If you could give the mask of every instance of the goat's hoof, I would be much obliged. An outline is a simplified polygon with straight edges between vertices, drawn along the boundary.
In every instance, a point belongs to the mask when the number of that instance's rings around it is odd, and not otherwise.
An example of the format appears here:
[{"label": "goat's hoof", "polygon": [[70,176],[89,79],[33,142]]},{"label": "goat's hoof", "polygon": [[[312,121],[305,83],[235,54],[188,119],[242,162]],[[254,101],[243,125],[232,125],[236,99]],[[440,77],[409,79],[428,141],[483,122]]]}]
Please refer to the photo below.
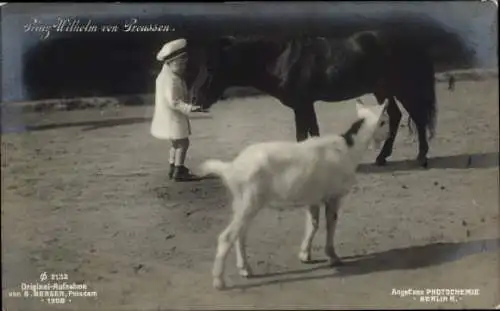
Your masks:
[{"label": "goat's hoof", "polygon": [[239,275],[246,278],[251,277],[252,275],[251,269],[248,267],[244,267],[246,268],[238,268]]},{"label": "goat's hoof", "polygon": [[220,278],[214,278],[213,281],[213,287],[218,290],[223,290],[226,286],[225,287],[225,282]]},{"label": "goat's hoof", "polygon": [[377,157],[375,163],[378,166],[385,166],[387,163],[387,161],[385,157]]},{"label": "goat's hoof", "polygon": [[298,256],[299,260],[303,263],[307,263],[311,261],[311,257],[310,253],[306,252],[300,252]]}]

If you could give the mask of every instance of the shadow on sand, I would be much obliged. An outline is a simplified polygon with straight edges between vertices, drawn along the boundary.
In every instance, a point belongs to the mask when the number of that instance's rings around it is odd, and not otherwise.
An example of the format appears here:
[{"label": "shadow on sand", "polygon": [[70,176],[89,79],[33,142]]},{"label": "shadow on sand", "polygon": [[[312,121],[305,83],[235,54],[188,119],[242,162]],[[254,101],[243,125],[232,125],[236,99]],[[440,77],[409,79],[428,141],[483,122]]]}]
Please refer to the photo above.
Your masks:
[{"label": "shadow on sand", "polygon": [[[488,168],[499,167],[499,152],[485,152],[487,153],[464,154],[448,156],[436,157],[428,159],[428,169],[465,169]],[[361,164],[358,168],[358,173],[388,173],[398,171],[408,171],[425,170],[419,166],[415,160],[402,160],[400,161],[388,161],[385,166],[378,166],[374,164]]]},{"label": "shadow on sand", "polygon": [[[498,252],[500,248],[500,239],[486,239],[459,243],[435,243],[422,246],[413,246],[405,248],[395,249],[365,255],[342,257],[343,265],[333,268],[324,263],[310,268],[259,275],[255,275],[248,279],[248,284],[236,285],[227,289],[246,289],[270,285],[321,279],[333,277],[346,277],[395,270],[405,270],[421,268],[439,265],[445,263],[459,260],[468,256],[484,252]],[[325,270],[325,274],[310,276],[302,276],[292,277],[295,275],[302,275],[310,273],[319,270]],[[267,278],[274,278],[270,280],[263,280]]]},{"label": "shadow on sand", "polygon": [[[95,121],[73,122],[64,123],[50,124],[31,126],[25,126],[25,131],[39,131],[70,127],[84,127],[81,131],[89,131],[112,127],[143,123],[151,122],[151,117],[136,117],[134,118],[110,119]],[[213,117],[209,115],[197,115],[195,116],[191,116],[190,119],[209,119]]]}]

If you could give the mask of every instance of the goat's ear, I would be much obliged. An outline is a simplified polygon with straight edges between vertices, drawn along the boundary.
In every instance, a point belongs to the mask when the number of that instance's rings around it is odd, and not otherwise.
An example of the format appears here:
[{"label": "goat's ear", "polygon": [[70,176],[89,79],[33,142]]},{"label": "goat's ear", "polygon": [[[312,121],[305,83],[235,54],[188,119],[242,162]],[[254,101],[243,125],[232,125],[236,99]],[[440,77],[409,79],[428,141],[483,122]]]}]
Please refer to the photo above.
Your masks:
[{"label": "goat's ear", "polygon": [[358,113],[359,113],[365,109],[365,108],[364,104],[361,99],[358,98],[356,101],[356,109]]},{"label": "goat's ear", "polygon": [[386,99],[383,104],[382,106],[382,110],[381,113],[385,113],[387,110],[389,103],[389,99]]}]

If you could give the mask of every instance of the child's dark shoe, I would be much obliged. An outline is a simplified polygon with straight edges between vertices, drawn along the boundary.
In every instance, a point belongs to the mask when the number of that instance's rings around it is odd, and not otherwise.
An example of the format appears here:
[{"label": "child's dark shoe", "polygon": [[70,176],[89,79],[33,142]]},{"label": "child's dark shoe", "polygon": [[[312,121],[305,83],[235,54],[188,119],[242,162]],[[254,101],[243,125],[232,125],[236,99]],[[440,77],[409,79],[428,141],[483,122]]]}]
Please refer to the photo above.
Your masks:
[{"label": "child's dark shoe", "polygon": [[169,179],[172,179],[174,174],[175,166],[174,164],[170,164],[170,169],[168,175]]},{"label": "child's dark shoe", "polygon": [[189,169],[184,166],[176,166],[174,169],[173,177],[174,181],[178,182],[189,181],[196,181],[201,179],[201,178],[193,174],[189,171]]}]

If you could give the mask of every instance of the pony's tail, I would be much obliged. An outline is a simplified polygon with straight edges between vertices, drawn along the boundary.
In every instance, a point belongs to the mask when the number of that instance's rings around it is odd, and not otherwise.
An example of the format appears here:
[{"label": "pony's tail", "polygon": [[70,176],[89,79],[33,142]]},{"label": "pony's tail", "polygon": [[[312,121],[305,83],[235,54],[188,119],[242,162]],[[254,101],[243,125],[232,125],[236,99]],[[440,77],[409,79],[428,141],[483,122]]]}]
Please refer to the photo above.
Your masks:
[{"label": "pony's tail", "polygon": [[424,105],[426,113],[427,127],[429,134],[429,139],[432,140],[435,136],[437,121],[437,101],[436,97],[435,76],[434,67],[432,63],[430,65],[428,87],[427,85],[428,92],[428,96],[426,99],[426,104]]},{"label": "pony's tail", "polygon": [[[423,124],[425,125],[429,136],[429,140],[433,139],[435,135],[437,122],[437,102],[436,98],[435,75],[434,66],[431,59],[427,57],[425,57],[424,65],[419,67],[420,74],[420,78],[418,82],[419,85],[418,94],[414,99],[419,101],[414,103],[419,106],[414,108],[415,113]],[[412,125],[415,125],[415,120],[412,120],[412,117],[408,117],[408,127],[410,135],[413,134]]]},{"label": "pony's tail", "polygon": [[214,175],[219,177],[224,178],[228,169],[230,165],[230,163],[224,162],[219,160],[211,159],[210,159],[201,164],[199,173],[203,178],[203,176]]}]

